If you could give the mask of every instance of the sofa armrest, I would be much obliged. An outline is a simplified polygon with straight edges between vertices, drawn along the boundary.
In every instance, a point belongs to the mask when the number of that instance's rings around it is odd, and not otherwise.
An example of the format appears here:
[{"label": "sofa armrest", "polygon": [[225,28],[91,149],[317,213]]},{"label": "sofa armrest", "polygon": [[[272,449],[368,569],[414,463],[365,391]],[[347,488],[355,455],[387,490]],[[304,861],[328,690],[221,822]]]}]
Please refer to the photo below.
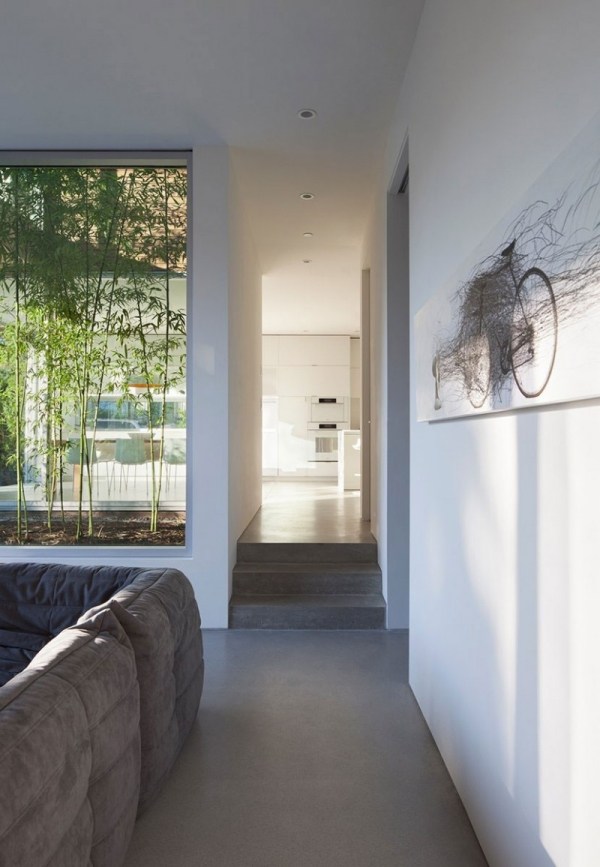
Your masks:
[{"label": "sofa armrest", "polygon": [[139,698],[134,654],[126,635],[112,612],[106,610],[64,631],[41,650],[29,666],[0,689],[0,778],[5,781],[0,789],[0,867],[62,867],[66,864],[92,864],[96,867],[118,867],[123,861],[133,828],[139,793]]}]

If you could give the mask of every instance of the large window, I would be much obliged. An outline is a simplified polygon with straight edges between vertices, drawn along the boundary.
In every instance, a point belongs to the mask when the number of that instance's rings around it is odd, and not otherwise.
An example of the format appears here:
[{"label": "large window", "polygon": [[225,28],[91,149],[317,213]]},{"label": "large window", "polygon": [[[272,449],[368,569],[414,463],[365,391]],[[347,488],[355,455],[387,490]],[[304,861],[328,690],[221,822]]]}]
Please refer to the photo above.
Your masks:
[{"label": "large window", "polygon": [[186,306],[187,177],[185,167],[0,166],[0,544],[183,544],[185,529],[186,449]]}]

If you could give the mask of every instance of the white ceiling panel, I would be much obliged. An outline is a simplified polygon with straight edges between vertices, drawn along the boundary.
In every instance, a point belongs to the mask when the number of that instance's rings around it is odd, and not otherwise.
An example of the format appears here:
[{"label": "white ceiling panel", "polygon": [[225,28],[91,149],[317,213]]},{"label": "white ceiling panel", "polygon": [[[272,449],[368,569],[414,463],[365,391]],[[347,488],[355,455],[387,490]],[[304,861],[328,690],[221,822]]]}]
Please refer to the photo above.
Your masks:
[{"label": "white ceiling panel", "polygon": [[[294,330],[320,333],[354,333],[358,327],[359,248],[370,204],[373,179],[383,151],[395,103],[415,35],[423,0],[230,0],[38,0],[19,0],[4,7],[0,32],[0,149],[179,149],[205,144],[226,144],[233,149],[235,168],[265,276],[264,301],[265,330],[288,332]],[[300,120],[296,112],[306,106],[317,110],[315,120]],[[298,198],[306,190],[316,195],[310,203]],[[304,231],[314,232],[309,243],[303,236]]]}]

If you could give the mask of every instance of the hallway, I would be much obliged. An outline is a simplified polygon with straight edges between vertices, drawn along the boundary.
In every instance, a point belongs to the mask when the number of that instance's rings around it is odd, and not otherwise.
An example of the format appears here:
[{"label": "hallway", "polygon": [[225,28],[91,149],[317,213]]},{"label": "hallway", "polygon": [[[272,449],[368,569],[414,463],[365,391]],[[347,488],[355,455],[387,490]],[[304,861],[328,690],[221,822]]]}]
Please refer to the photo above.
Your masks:
[{"label": "hallway", "polygon": [[377,560],[377,544],[369,529],[370,524],[360,520],[360,498],[357,492],[339,491],[335,481],[285,481],[263,483],[263,505],[239,539],[237,546],[237,561],[233,570],[229,618],[229,628],[295,629],[376,629],[385,627],[385,601],[381,591],[381,572]]},{"label": "hallway", "polygon": [[239,541],[272,543],[281,542],[313,543],[372,542],[369,523],[360,520],[360,491],[339,491],[336,480],[328,480],[278,481],[264,480],[262,507],[241,536]]},{"label": "hallway", "polygon": [[485,867],[486,863],[463,808],[407,684],[407,634],[403,632],[319,632],[219,631],[205,631],[206,682],[197,724],[159,798],[138,821],[125,867],[344,867]]}]

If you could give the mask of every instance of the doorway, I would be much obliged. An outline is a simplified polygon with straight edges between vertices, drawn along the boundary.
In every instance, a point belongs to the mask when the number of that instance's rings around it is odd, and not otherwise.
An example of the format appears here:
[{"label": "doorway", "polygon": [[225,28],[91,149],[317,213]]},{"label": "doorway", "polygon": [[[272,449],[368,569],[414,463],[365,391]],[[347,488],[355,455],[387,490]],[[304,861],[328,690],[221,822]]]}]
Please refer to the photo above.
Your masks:
[{"label": "doorway", "polygon": [[377,534],[380,545],[380,564],[382,568],[384,592],[388,603],[388,628],[407,628],[409,624],[409,556],[410,476],[410,317],[409,290],[409,183],[408,140],[403,147],[387,198],[386,257],[387,282],[385,295],[386,307],[387,348],[384,360],[384,392],[386,427],[384,435],[379,438],[380,457]]},{"label": "doorway", "polygon": [[263,503],[287,497],[304,501],[308,499],[360,499],[361,474],[361,343],[357,328],[355,334],[263,334],[262,380],[263,384]]}]

